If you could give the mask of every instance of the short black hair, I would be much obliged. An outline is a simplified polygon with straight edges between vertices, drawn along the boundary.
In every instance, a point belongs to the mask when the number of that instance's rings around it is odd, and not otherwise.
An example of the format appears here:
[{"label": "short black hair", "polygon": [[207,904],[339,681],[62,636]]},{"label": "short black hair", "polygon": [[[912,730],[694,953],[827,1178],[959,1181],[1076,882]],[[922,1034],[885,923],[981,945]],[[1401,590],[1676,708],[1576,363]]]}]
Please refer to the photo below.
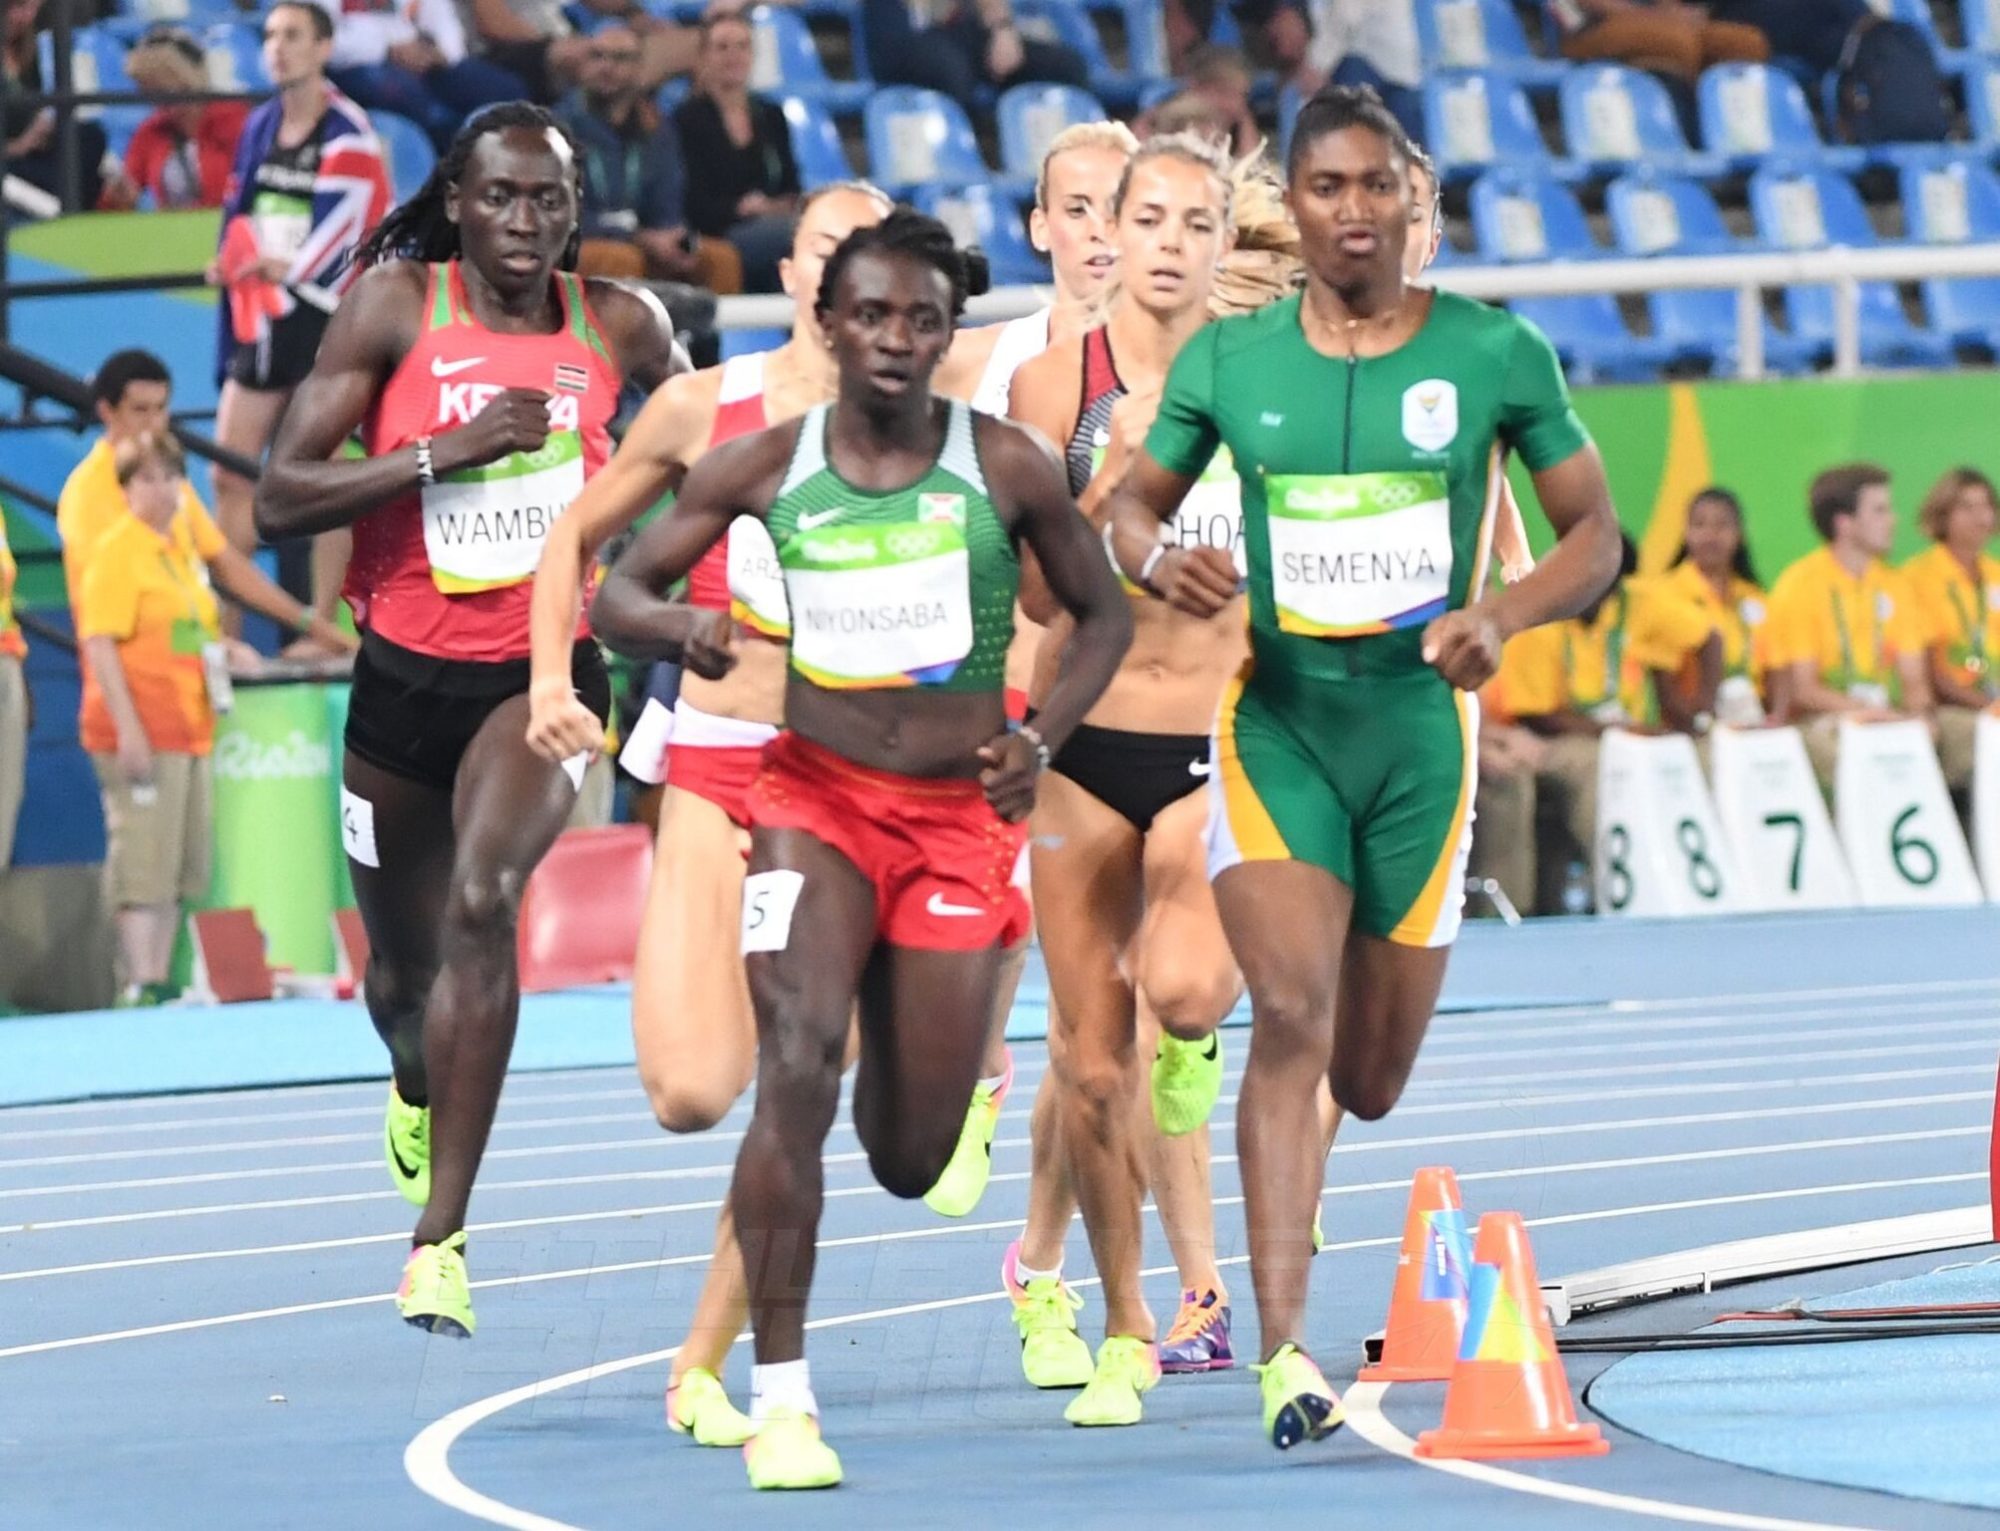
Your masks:
[{"label": "short black hair", "polygon": [[1286,164],[1287,179],[1294,177],[1308,150],[1322,138],[1357,126],[1377,134],[1407,163],[1415,159],[1416,147],[1404,128],[1372,86],[1333,86],[1324,87],[1302,106],[1294,122]]},{"label": "short black hair", "polygon": [[962,316],[967,297],[985,291],[987,276],[986,259],[977,251],[961,252],[943,222],[906,208],[897,207],[880,224],[859,228],[849,234],[825,261],[814,310],[822,320],[830,310],[842,276],[855,258],[870,251],[907,255],[928,264],[945,277],[950,287],[950,314],[954,321]]},{"label": "short black hair", "polygon": [[328,11],[311,0],[275,0],[266,13],[270,13],[282,8],[291,8],[305,13],[317,40],[324,42],[331,41],[334,36],[334,26],[332,18]]},{"label": "short black hair", "polygon": [[164,362],[152,353],[141,349],[127,349],[111,354],[98,368],[93,378],[93,400],[115,410],[122,402],[127,389],[133,382],[151,382],[171,386],[171,376]]}]

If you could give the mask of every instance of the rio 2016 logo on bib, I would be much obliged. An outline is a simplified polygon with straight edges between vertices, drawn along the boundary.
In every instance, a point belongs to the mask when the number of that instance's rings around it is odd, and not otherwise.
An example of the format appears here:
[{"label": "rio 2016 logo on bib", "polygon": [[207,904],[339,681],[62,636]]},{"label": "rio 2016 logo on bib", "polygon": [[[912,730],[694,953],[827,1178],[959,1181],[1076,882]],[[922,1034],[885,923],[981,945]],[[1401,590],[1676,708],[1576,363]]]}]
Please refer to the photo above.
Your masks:
[{"label": "rio 2016 logo on bib", "polygon": [[1417,383],[1405,390],[1402,400],[1402,433],[1412,445],[1423,451],[1442,452],[1455,438],[1458,431],[1458,395],[1454,383],[1441,379],[1429,379]]}]

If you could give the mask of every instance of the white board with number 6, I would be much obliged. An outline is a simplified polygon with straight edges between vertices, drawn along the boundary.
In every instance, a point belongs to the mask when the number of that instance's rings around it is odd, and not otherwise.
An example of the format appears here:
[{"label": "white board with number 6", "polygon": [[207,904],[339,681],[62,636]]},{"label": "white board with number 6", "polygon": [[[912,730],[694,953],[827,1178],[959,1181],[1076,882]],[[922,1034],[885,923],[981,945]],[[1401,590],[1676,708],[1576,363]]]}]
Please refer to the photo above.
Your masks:
[{"label": "white board with number 6", "polygon": [[1864,906],[1953,905],[1980,903],[1984,898],[1925,724],[1915,720],[1868,724],[1841,722],[1835,796],[1837,826]]},{"label": "white board with number 6", "polygon": [[1850,908],[1858,902],[1855,884],[1815,778],[1801,735],[1796,728],[1720,728],[1711,737],[1711,774],[1718,815],[1743,876],[1743,907],[1760,910]]},{"label": "white board with number 6", "polygon": [[1740,910],[1739,878],[1691,740],[1681,735],[1645,737],[1614,729],[1603,734],[1600,751],[1596,841],[1593,854],[1598,913],[1633,916],[1684,916]]}]

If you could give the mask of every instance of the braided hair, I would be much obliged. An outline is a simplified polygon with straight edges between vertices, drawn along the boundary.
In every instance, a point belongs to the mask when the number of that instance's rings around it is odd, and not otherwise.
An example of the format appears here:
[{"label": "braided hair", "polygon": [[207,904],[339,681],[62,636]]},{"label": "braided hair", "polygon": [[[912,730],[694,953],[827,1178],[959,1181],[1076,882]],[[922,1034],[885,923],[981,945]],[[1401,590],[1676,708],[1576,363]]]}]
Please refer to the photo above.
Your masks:
[{"label": "braided hair", "polygon": [[[461,255],[460,227],[446,216],[446,189],[461,182],[474,149],[482,138],[516,128],[556,133],[570,150],[579,207],[582,197],[580,158],[575,141],[560,120],[548,109],[519,100],[486,107],[467,119],[418,192],[390,212],[362,244],[355,259],[363,268],[401,257],[424,262],[445,262]],[[558,269],[575,270],[580,244],[580,220],[557,260]]]},{"label": "braided hair", "polygon": [[1325,87],[1302,105],[1293,126],[1286,166],[1287,180],[1296,175],[1311,148],[1323,138],[1357,126],[1374,133],[1385,142],[1393,154],[1408,164],[1415,158],[1416,145],[1376,91],[1370,86],[1334,86]]},{"label": "braided hair", "polygon": [[967,298],[987,290],[988,268],[984,256],[977,250],[960,251],[947,227],[938,220],[899,206],[880,223],[856,229],[827,257],[814,306],[816,316],[824,325],[843,275],[856,257],[871,252],[907,255],[932,267],[946,278],[950,291],[950,313],[954,323],[962,316]]}]

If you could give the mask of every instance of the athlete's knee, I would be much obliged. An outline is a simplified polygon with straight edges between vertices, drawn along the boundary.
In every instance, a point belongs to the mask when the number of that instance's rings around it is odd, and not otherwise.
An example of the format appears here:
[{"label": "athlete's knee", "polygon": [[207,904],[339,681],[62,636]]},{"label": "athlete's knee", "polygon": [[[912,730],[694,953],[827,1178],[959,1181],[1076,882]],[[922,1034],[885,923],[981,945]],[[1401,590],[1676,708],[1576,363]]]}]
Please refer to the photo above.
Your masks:
[{"label": "athlete's knee", "polygon": [[1101,1142],[1110,1140],[1118,1124],[1120,1113],[1130,1109],[1135,1055],[1130,1045],[1112,1049],[1072,1047],[1060,1070],[1058,1082],[1069,1104],[1068,1115],[1093,1139]]},{"label": "athlete's knee", "polygon": [[379,1028],[399,1029],[405,1024],[420,1021],[435,977],[434,973],[395,963],[376,953],[370,957],[364,980],[363,997],[372,1018]]},{"label": "athlete's knee", "polygon": [[728,1112],[740,1096],[741,1090],[730,1090],[721,1080],[688,1078],[684,1075],[664,1076],[656,1070],[642,1070],[641,1080],[657,1122],[666,1131],[677,1134],[698,1133],[714,1127]]},{"label": "athlete's knee", "polygon": [[1142,989],[1148,1006],[1164,1031],[1182,1041],[1200,1040],[1210,1035],[1234,1006],[1240,990],[1234,973],[1203,972],[1190,964],[1166,963],[1149,969],[1142,979]]},{"label": "athlete's knee", "polygon": [[920,1129],[894,1135],[890,1140],[867,1144],[868,1160],[873,1175],[879,1185],[893,1196],[907,1200],[922,1197],[936,1184],[946,1168],[956,1144],[958,1123],[926,1130]]},{"label": "athlete's knee", "polygon": [[1334,996],[1331,990],[1309,982],[1287,980],[1274,983],[1253,994],[1253,1061],[1260,1056],[1286,1058],[1296,1053],[1309,1053],[1318,1067],[1330,1053],[1334,1018]]},{"label": "athlete's knee", "polygon": [[447,919],[459,933],[487,938],[513,937],[528,876],[519,868],[504,866],[466,868],[462,866],[454,873],[455,882]]},{"label": "athlete's knee", "polygon": [[1378,1064],[1364,1064],[1358,1067],[1346,1065],[1336,1056],[1329,1075],[1334,1100],[1347,1114],[1364,1121],[1377,1121],[1389,1114],[1399,1100],[1407,1080],[1407,1070],[1397,1070]]}]

